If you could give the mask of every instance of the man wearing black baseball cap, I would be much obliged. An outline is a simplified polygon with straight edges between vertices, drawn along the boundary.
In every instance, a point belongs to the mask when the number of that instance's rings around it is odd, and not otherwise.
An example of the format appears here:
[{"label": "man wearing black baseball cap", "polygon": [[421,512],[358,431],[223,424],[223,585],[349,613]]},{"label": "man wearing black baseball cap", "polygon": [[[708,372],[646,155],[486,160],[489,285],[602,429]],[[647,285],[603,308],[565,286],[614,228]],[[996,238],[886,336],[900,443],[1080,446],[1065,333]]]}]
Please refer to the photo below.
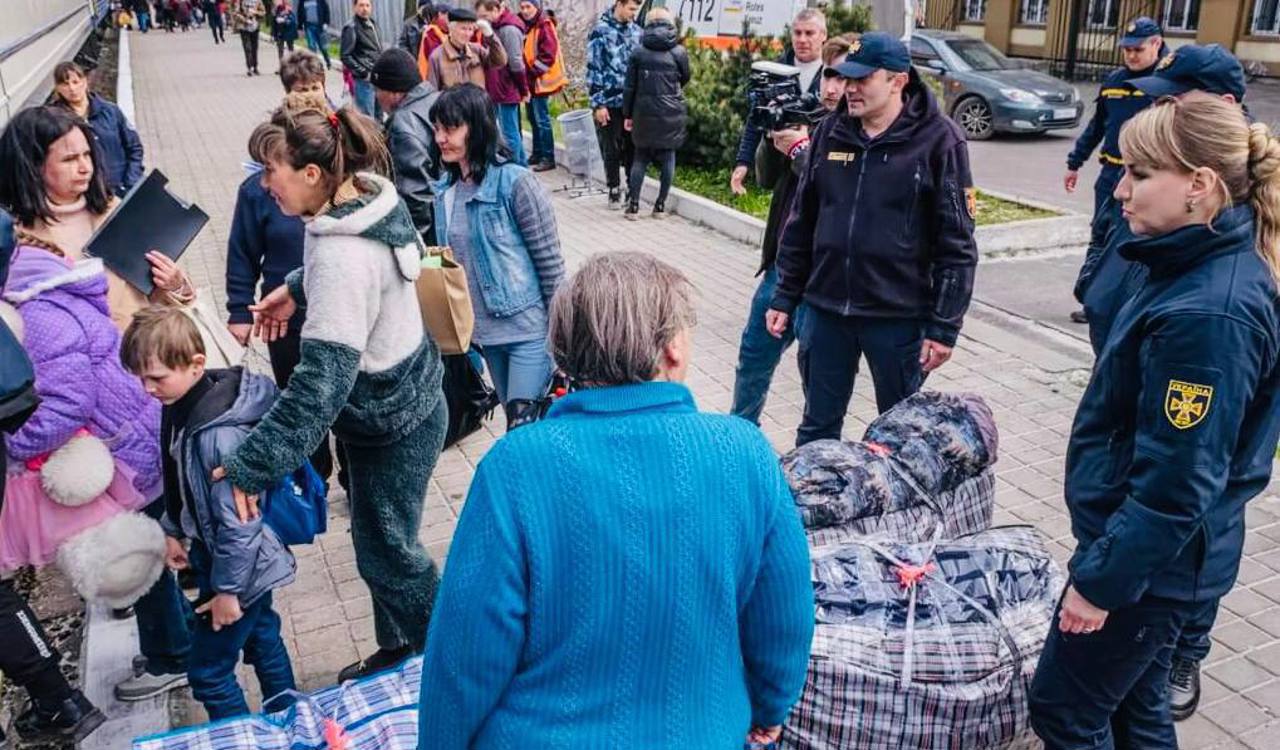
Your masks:
[{"label": "man wearing black baseball cap", "polygon": [[[1110,231],[1119,220],[1119,210],[1112,194],[1123,172],[1118,143],[1120,130],[1127,120],[1150,103],[1150,99],[1125,85],[1128,81],[1152,74],[1157,63],[1167,51],[1158,24],[1153,19],[1144,16],[1135,19],[1126,26],[1119,43],[1125,65],[1109,73],[1101,85],[1092,117],[1067,159],[1068,170],[1064,178],[1066,192],[1075,192],[1079,169],[1101,143],[1099,158],[1101,169],[1094,186],[1095,207],[1089,249],[1075,287],[1076,300],[1083,302],[1083,295]],[[1082,311],[1072,312],[1071,319],[1078,323],[1086,322],[1087,314]]]},{"label": "man wearing black baseball cap", "polygon": [[[1200,90],[1243,104],[1246,89],[1243,67],[1235,57],[1219,45],[1186,45],[1162,58],[1151,75],[1130,80],[1126,84],[1150,103],[1164,96],[1177,96],[1192,90]],[[1091,344],[1096,355],[1105,343],[1119,309],[1144,285],[1148,267],[1121,257],[1119,246],[1134,236],[1125,221],[1119,221],[1098,258],[1082,299],[1088,319]],[[1217,611],[1217,601],[1210,601],[1184,622],[1172,659],[1169,696],[1171,712],[1175,721],[1185,720],[1195,712],[1200,696],[1200,663],[1207,657],[1211,643],[1210,635]]]},{"label": "man wearing black baseball cap", "polygon": [[865,355],[871,368],[878,408],[882,413],[919,388],[926,374],[949,360],[970,300],[977,256],[973,235],[975,200],[964,133],[944,115],[912,66],[908,50],[900,40],[883,32],[864,33],[834,70],[845,82],[846,111],[833,113],[816,128],[790,219],[779,240],[777,285],[765,321],[771,334],[781,337],[801,299],[809,306],[797,338],[806,403],[796,445],[823,438],[839,439],[861,355]]}]

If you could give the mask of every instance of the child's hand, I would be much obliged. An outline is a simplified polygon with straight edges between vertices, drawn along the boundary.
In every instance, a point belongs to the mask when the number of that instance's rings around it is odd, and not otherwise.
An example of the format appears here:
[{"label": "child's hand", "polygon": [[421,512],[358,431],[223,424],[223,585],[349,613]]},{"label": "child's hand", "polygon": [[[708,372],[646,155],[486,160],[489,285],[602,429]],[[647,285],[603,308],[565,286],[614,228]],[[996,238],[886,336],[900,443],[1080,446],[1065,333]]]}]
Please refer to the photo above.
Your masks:
[{"label": "child's hand", "polygon": [[757,726],[752,728],[747,737],[746,742],[747,746],[751,748],[763,748],[773,746],[777,743],[780,738],[782,731],[782,726],[764,727]]},{"label": "child's hand", "polygon": [[181,542],[177,539],[166,536],[165,540],[166,546],[165,561],[168,568],[175,571],[186,569],[189,565],[187,553]]},{"label": "child's hand", "polygon": [[238,597],[233,594],[219,593],[211,600],[196,610],[196,614],[211,613],[212,626],[213,632],[218,632],[221,628],[234,624],[243,616]]}]

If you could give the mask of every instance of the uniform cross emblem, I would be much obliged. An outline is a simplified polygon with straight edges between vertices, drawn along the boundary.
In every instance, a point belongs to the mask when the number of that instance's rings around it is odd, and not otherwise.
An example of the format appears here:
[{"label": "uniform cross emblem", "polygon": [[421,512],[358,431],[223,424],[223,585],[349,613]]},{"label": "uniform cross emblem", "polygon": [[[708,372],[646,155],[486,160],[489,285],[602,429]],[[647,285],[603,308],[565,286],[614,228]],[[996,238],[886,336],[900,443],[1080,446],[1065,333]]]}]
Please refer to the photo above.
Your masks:
[{"label": "uniform cross emblem", "polygon": [[1164,409],[1166,417],[1174,427],[1180,430],[1190,429],[1201,423],[1207,415],[1212,401],[1213,387],[1171,379],[1168,386]]}]

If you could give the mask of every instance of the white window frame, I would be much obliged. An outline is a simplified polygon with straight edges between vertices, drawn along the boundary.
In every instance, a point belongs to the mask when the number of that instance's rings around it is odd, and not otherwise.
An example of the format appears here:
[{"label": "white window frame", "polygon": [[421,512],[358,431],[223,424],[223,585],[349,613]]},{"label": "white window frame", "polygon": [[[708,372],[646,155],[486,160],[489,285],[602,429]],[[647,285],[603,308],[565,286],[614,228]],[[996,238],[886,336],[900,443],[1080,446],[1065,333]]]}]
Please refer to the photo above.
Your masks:
[{"label": "white window frame", "polygon": [[[1254,8],[1251,18],[1250,33],[1254,35],[1272,36],[1280,35],[1280,0],[1255,0]],[[1259,27],[1260,19],[1264,5],[1269,2],[1273,4],[1273,15],[1270,27]]]},{"label": "white window frame", "polygon": [[1042,26],[1047,25],[1050,0],[1021,0],[1019,12],[1019,25]]},{"label": "white window frame", "polygon": [[964,0],[964,7],[963,22],[970,23],[977,23],[985,21],[986,0]]},{"label": "white window frame", "polygon": [[[1191,32],[1198,30],[1198,15],[1203,4],[1202,0],[1167,0],[1163,20],[1163,28],[1168,31]],[[1183,22],[1179,25],[1174,25],[1171,20],[1171,11],[1175,5],[1180,5],[1183,11]],[[1195,12],[1194,19],[1191,14],[1194,5]]]}]

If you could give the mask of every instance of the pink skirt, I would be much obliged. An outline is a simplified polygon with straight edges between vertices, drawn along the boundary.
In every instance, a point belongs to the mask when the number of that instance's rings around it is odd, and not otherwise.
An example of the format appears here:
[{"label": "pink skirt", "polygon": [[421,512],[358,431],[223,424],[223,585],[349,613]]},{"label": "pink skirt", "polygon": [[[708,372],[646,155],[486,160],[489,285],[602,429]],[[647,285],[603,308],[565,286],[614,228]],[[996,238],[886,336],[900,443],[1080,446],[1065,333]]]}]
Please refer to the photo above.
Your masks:
[{"label": "pink skirt", "polygon": [[58,547],[69,538],[114,516],[127,511],[141,509],[149,502],[134,486],[134,471],[120,461],[116,461],[116,471],[112,482],[104,493],[89,503],[75,507],[64,506],[50,499],[43,489],[39,472],[22,469],[15,473],[9,473],[6,479],[3,507],[0,511],[0,571],[9,571],[26,565],[43,566],[53,561]]}]

